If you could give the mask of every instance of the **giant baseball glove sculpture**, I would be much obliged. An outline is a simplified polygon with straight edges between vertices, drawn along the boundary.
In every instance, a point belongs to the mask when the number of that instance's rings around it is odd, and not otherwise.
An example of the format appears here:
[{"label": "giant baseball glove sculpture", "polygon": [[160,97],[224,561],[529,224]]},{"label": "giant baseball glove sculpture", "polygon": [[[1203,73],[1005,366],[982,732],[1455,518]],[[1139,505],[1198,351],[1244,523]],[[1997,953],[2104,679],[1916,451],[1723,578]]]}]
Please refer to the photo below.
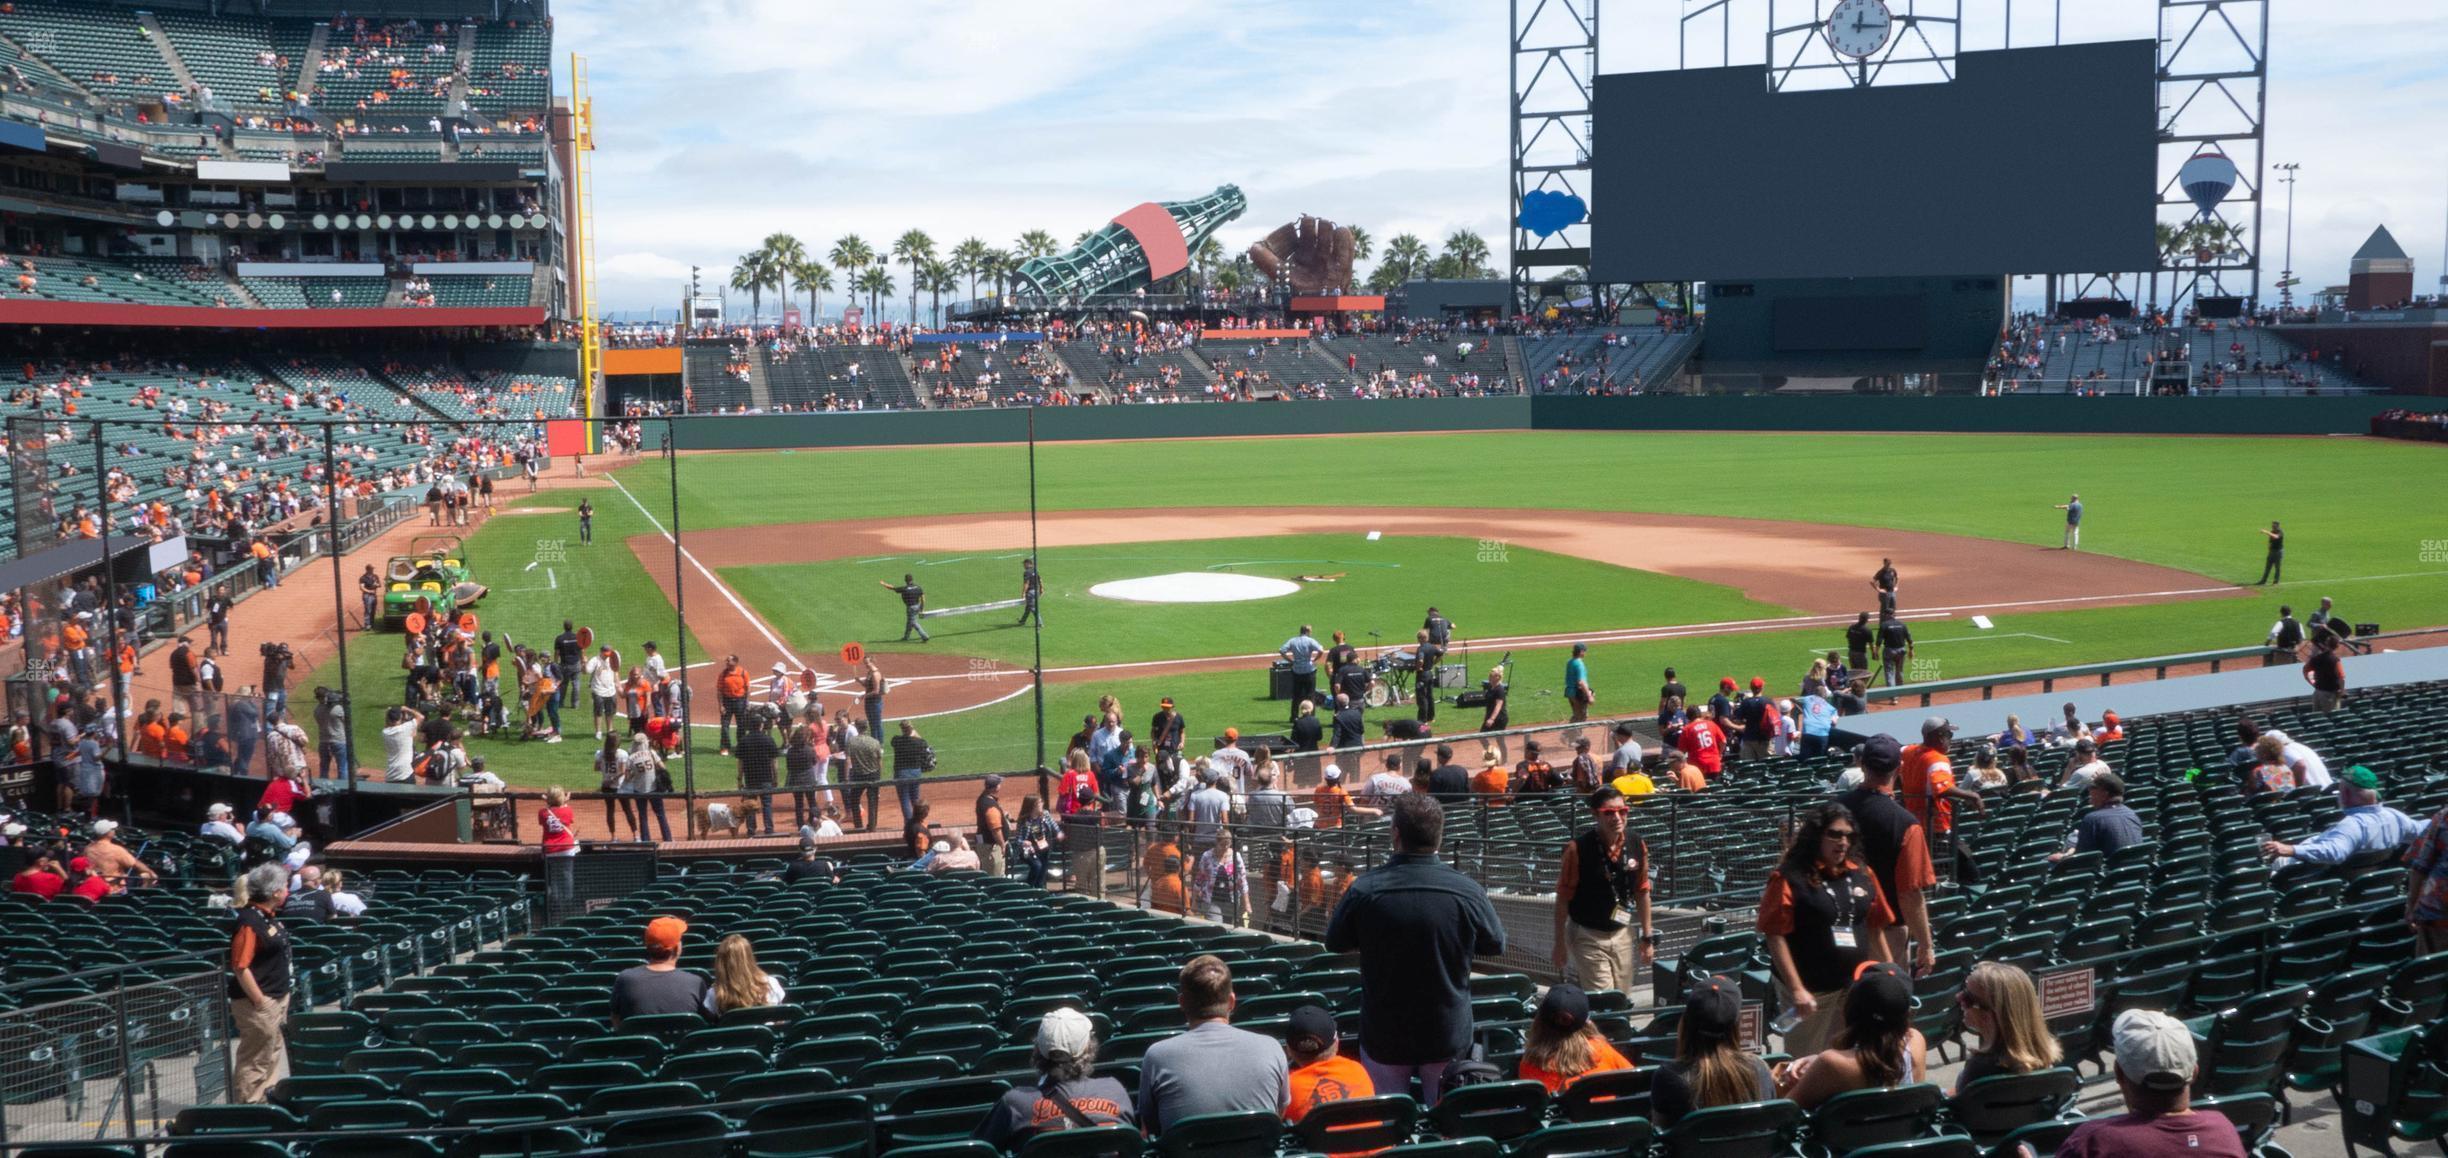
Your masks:
[{"label": "giant baseball glove sculpture", "polygon": [[1297,294],[1319,294],[1351,285],[1355,246],[1351,231],[1323,218],[1305,215],[1280,227],[1248,250],[1247,255],[1258,271],[1272,283],[1288,278],[1291,291]]}]

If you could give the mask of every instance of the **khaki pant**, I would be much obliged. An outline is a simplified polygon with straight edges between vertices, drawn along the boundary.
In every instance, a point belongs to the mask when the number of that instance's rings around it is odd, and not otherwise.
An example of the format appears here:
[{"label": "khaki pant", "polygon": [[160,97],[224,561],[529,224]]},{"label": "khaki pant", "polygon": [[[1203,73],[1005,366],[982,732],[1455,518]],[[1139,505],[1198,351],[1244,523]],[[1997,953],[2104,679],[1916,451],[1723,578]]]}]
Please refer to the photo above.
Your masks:
[{"label": "khaki pant", "polygon": [[[1783,1037],[1783,1052],[1797,1058],[1816,1053],[1828,1047],[1840,1022],[1845,993],[1842,989],[1823,993],[1815,993],[1816,1009]],[[1767,1014],[1772,1021],[1784,1007],[1793,1004],[1791,994],[1781,981],[1775,985],[1780,1008]]]},{"label": "khaki pant", "polygon": [[2316,710],[2324,712],[2337,711],[2342,705],[2343,693],[2315,690],[2312,694],[2313,704]]},{"label": "khaki pant", "polygon": [[979,844],[976,850],[979,856],[981,870],[987,875],[997,877],[1006,876],[1006,862],[1005,845],[999,844]]},{"label": "khaki pant", "polygon": [[265,1102],[267,1093],[286,1068],[285,1041],[282,1028],[287,1016],[286,998],[275,998],[262,1007],[242,996],[232,999],[232,1015],[236,1025],[235,1067],[233,1079],[234,1100],[241,1103]]},{"label": "khaki pant", "polygon": [[1629,924],[1611,933],[1594,930],[1568,920],[1566,924],[1569,961],[1575,978],[1584,990],[1614,990],[1630,993],[1639,982],[1635,931]]}]

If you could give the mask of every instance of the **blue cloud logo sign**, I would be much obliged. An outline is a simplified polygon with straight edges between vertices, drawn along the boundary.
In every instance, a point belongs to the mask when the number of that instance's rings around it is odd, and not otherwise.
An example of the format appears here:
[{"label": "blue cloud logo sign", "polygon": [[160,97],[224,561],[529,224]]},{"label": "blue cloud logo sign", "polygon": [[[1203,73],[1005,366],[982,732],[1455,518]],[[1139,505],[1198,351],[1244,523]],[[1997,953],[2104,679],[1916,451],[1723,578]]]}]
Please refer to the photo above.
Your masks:
[{"label": "blue cloud logo sign", "polygon": [[1565,228],[1583,222],[1587,216],[1587,205],[1580,196],[1548,189],[1524,194],[1518,221],[1519,226],[1541,237],[1547,237]]}]

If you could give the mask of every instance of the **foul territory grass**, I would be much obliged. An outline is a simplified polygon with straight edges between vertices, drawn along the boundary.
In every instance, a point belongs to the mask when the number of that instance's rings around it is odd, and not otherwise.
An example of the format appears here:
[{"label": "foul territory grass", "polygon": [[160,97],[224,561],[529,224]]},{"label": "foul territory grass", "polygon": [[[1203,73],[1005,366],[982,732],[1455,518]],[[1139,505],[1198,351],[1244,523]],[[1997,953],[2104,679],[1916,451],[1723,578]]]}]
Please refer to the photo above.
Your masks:
[{"label": "foul territory grass", "polygon": [[[548,648],[566,619],[594,627],[599,639],[619,648],[625,660],[643,658],[638,644],[654,639],[672,662],[678,662],[673,606],[622,540],[655,530],[616,490],[584,489],[518,497],[508,507],[571,508],[558,513],[522,514],[498,513],[467,536],[465,556],[477,580],[493,590],[475,609],[483,627],[529,646]],[[381,730],[385,708],[403,701],[402,636],[395,630],[351,634],[347,640],[354,748],[360,767],[380,767],[382,760]],[[537,787],[561,782],[575,789],[594,787],[585,707],[564,710],[564,730],[571,738],[560,746],[498,738],[468,739],[469,753],[487,757],[488,768],[517,784]],[[574,509],[582,497],[593,500],[596,510],[593,545],[579,544]],[[340,664],[336,658],[317,667],[300,687],[340,686]],[[691,661],[702,661],[705,653],[692,634],[689,643]]]},{"label": "foul territory grass", "polygon": [[[1714,584],[1467,538],[1389,536],[1373,541],[1355,533],[1050,548],[1039,555],[1045,586],[1044,662],[1047,666],[1260,653],[1276,649],[1303,623],[1315,625],[1322,640],[1339,628],[1359,647],[1412,641],[1428,606],[1435,605],[1469,636],[1481,638],[1668,624],[1751,620],[1792,614]],[[914,573],[935,609],[1013,599],[1023,552],[727,567],[721,576],[802,655],[829,655],[848,640],[895,649],[904,625],[901,603],[875,581]],[[1300,575],[1339,575],[1280,597],[1215,604],[1131,603],[1092,594],[1098,582],[1200,570],[1292,580]],[[1028,666],[1037,642],[1012,608],[925,619],[934,641],[927,648]]]}]

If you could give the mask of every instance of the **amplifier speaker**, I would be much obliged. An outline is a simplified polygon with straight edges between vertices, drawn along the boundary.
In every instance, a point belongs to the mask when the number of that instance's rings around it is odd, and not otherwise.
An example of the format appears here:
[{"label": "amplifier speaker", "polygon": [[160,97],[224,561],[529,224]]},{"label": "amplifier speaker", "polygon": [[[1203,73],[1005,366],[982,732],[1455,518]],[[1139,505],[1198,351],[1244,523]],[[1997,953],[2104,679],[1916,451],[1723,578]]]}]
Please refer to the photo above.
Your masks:
[{"label": "amplifier speaker", "polygon": [[1287,700],[1293,697],[1293,674],[1288,663],[1279,663],[1270,668],[1268,699],[1273,700]]},{"label": "amplifier speaker", "polygon": [[1468,685],[1466,665],[1458,663],[1437,665],[1434,674],[1434,686],[1438,688],[1460,688]]}]

